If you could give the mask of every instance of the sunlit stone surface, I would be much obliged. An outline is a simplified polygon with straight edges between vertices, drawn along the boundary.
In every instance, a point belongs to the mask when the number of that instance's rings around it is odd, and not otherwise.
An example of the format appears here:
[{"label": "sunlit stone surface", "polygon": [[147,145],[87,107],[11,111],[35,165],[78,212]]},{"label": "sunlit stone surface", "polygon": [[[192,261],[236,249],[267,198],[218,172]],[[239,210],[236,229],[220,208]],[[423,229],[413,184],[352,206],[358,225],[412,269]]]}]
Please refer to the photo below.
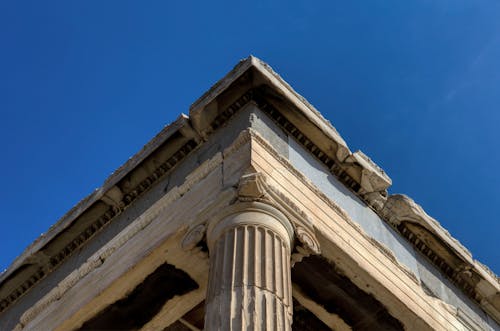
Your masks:
[{"label": "sunlit stone surface", "polygon": [[285,82],[266,64],[253,56],[241,62],[190,107],[190,111],[166,127],[141,150],[108,178],[103,186],[85,198],[19,256],[0,277],[0,330],[41,330],[72,331],[121,329],[146,331],[247,330],[382,330],[389,331],[412,330],[500,330],[500,284],[496,275],[474,259],[466,249],[408,196],[389,194],[390,177],[361,151],[352,152],[333,126],[311,105]]}]

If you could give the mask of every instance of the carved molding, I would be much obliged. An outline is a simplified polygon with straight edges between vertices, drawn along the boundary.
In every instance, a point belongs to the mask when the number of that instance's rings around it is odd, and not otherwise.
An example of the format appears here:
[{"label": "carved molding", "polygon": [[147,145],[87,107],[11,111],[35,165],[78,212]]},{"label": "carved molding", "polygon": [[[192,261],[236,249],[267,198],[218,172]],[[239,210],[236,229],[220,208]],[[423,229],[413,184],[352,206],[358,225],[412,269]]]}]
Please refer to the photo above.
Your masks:
[{"label": "carved molding", "polygon": [[181,246],[184,250],[190,250],[195,248],[203,239],[205,235],[206,229],[206,225],[204,224],[199,224],[194,227],[188,231],[188,232],[184,237],[182,241]]},{"label": "carved molding", "polygon": [[194,225],[189,229],[182,242],[183,249],[188,250],[192,249],[198,245],[206,237],[207,225],[215,219],[220,219],[224,214],[228,213],[227,209],[236,207],[239,204],[243,204],[251,202],[259,202],[270,205],[284,214],[293,226],[294,235],[298,242],[293,250],[292,261],[297,261],[312,254],[321,254],[320,246],[315,234],[313,223],[304,211],[289,199],[281,191],[267,183],[264,173],[252,173],[241,176],[237,192],[230,191],[226,194],[236,194],[237,199],[232,206],[223,206],[219,205],[210,207],[210,210],[205,210],[200,213],[201,222]]},{"label": "carved molding", "polygon": [[361,185],[360,194],[369,193],[381,193],[385,191],[388,187],[392,185],[392,181],[385,172],[366,155],[361,151],[357,151],[347,157],[344,162],[347,164],[351,163],[354,164],[358,164],[362,167],[360,185]]},{"label": "carved molding", "polygon": [[301,242],[303,247],[307,248],[307,251],[311,253],[316,255],[320,254],[320,249],[318,241],[312,231],[301,226],[297,226],[296,229],[296,236],[300,243]]},{"label": "carved molding", "polygon": [[[81,279],[103,264],[105,260],[142,230],[152,223],[160,214],[164,213],[169,206],[180,198],[220,165],[223,159],[220,152],[212,158],[206,161],[202,164],[186,178],[185,182],[181,186],[172,188],[168,193],[159,200],[115,237],[100,249],[78,268],[71,273],[54,287],[51,291],[21,315],[20,321],[16,327],[20,330],[51,304],[58,300]],[[185,240],[187,246],[192,245],[201,231],[201,228],[195,228]]]},{"label": "carved molding", "polygon": [[[500,294],[500,284],[497,276],[486,267],[471,258],[471,254],[434,219],[425,213],[421,207],[408,197],[401,195],[393,195],[388,197],[380,192],[364,193],[363,198],[381,217],[405,237],[413,246],[417,250],[429,258],[432,263],[456,284],[465,293],[493,316],[496,320],[500,322]],[[282,156],[263,138],[257,132],[250,130],[253,139],[268,152],[272,155],[288,170],[340,215],[345,221],[375,244],[374,240],[363,232],[340,207],[322,192],[306,177],[292,166],[287,159]],[[417,283],[420,283],[413,273],[396,261],[393,254],[377,242],[376,246],[402,270],[407,274]],[[445,262],[451,258],[461,261],[469,261],[450,265]],[[435,245],[427,245],[429,238],[433,238]],[[418,226],[426,231],[414,232]],[[426,240],[421,236],[425,233],[429,233]],[[492,280],[479,281],[486,278]],[[410,225],[414,225],[412,231]]]},{"label": "carved molding", "polygon": [[315,234],[313,223],[304,211],[299,207],[282,192],[277,188],[268,183],[264,174],[260,173],[251,173],[241,177],[238,189],[238,199],[241,201],[261,201],[270,204],[287,216],[294,228],[295,237],[303,248],[302,251],[305,254],[320,254],[320,246]]},{"label": "carved molding", "polygon": [[241,131],[237,138],[234,140],[232,144],[223,151],[223,157],[225,158],[238,150],[244,145],[250,141],[252,136],[251,135],[250,130],[252,129],[246,129],[242,131]]},{"label": "carved molding", "polygon": [[[425,256],[446,276],[469,297],[475,301],[496,320],[500,322],[500,294],[500,285],[496,276],[488,269],[473,259],[471,253],[455,239],[434,219],[426,214],[424,210],[409,197],[402,195],[392,195],[387,200],[381,212],[382,217],[399,232],[419,251]],[[484,281],[485,278],[491,278],[491,281]]]},{"label": "carved molding", "polygon": [[[99,217],[62,249],[50,258],[50,266],[44,270],[38,270],[17,288],[0,301],[0,313],[46,276],[46,274],[57,267],[119,214],[175,166],[201,142],[200,137],[206,138],[209,132],[195,132],[190,128],[180,127],[185,131],[189,129],[190,133],[194,138],[190,140],[167,160],[161,164],[148,176],[127,193],[122,192],[118,187],[114,187],[104,194],[101,200],[109,206],[108,210]],[[343,168],[352,166],[357,167],[359,166],[351,162],[343,163],[328,156],[305,136],[276,109],[265,100],[258,88],[251,88],[223,111],[213,120],[209,131],[211,132],[222,126],[232,116],[250,102],[254,102],[288,133],[296,138],[299,142],[322,162],[346,185],[358,193],[360,186]],[[250,139],[251,132],[246,132],[239,137],[239,144],[243,144]],[[234,144],[223,153],[231,153],[240,147]],[[348,154],[348,150],[341,149],[341,159],[345,159]]]},{"label": "carved molding", "polygon": [[[370,242],[381,252],[394,262],[397,267],[406,274],[418,285],[419,281],[415,275],[405,266],[397,261],[393,254],[385,247],[364,232],[359,225],[353,221],[347,213],[316,186],[303,174],[294,167],[290,162],[290,161],[277,152],[259,133],[251,129],[250,128],[249,132],[255,142],[271,155],[289,172],[312,192],[316,196],[326,204],[354,230],[359,233]],[[295,259],[297,263],[304,257],[304,253],[308,254],[306,249],[303,249],[294,253],[297,255],[292,254],[292,260]],[[268,186],[271,190],[272,190],[272,186]],[[287,195],[281,195],[285,197]]]},{"label": "carved molding", "polygon": [[[500,301],[498,297],[500,285],[498,277],[485,267],[472,259],[469,252],[433,219],[409,198],[398,196],[387,197],[386,186],[390,185],[390,179],[371,160],[361,153],[352,153],[346,148],[338,148],[336,155],[325,153],[267,100],[265,95],[257,88],[251,88],[223,111],[212,121],[210,129],[215,130],[220,127],[235,113],[250,102],[255,102],[261,110],[267,114],[288,134],[294,138],[329,169],[341,182],[359,196],[383,218],[401,233],[418,250],[430,258],[431,262],[439,268],[452,279],[469,295],[478,300],[483,307],[495,307],[488,310],[500,321]],[[50,265],[36,271],[0,301],[0,313],[25,293],[65,260],[155,183],[198,145],[200,141],[199,137],[189,141],[167,160],[156,168],[153,172],[130,191],[126,193],[110,190],[100,199],[110,207],[105,212],[57,253],[50,257]],[[289,206],[285,196],[275,192],[264,180],[264,187],[243,187],[239,196],[240,201],[251,199],[281,206],[283,212],[297,220],[296,228],[304,227],[304,233],[315,233],[301,213],[299,208],[290,208],[286,210],[283,206]],[[239,145],[235,144],[224,151],[223,155],[232,153],[251,138],[257,141],[353,227],[359,229],[350,219],[345,212],[318,189],[270,146],[262,137],[251,129],[241,134],[237,140]],[[465,262],[456,266],[447,265],[444,253],[449,252]],[[316,248],[313,241],[308,243],[308,237],[303,235],[299,241],[312,252],[319,251],[319,244]],[[186,247],[190,247],[199,236],[199,230],[194,231],[190,240],[186,239]],[[433,238],[445,249],[435,252],[435,246],[425,243]],[[173,188],[169,194],[182,196],[183,192],[181,188]],[[265,190],[264,195],[256,197],[252,190],[258,192]],[[194,133],[206,138],[208,131],[203,133]],[[303,100],[311,110],[315,110]],[[262,185],[258,182],[249,185]],[[193,176],[203,176],[199,173]],[[473,279],[472,283],[466,279]]]},{"label": "carved molding", "polygon": [[200,245],[201,241],[206,241],[206,233],[208,225],[211,219],[215,218],[221,211],[228,207],[230,203],[236,201],[237,193],[234,188],[230,188],[223,191],[219,196],[217,200],[197,214],[196,221],[190,226],[181,242],[182,249],[186,250],[191,250]]},{"label": "carved molding", "polygon": [[243,175],[240,179],[238,187],[238,199],[241,201],[261,201],[266,200],[266,194],[268,190],[268,186],[265,179],[264,175],[261,173],[253,173],[249,174]]},{"label": "carved molding", "polygon": [[[338,152],[332,155],[322,150],[298,128],[285,117],[275,106],[270,103],[261,89],[254,87],[244,93],[228,107],[220,112],[212,121],[208,129],[198,133],[202,136],[206,136],[220,127],[231,117],[249,103],[254,103],[257,107],[268,115],[280,127],[291,136],[295,138],[298,142],[321,162],[343,183],[357,194],[364,200],[365,194],[371,193],[371,199],[366,201],[371,205],[376,195],[387,196],[386,190],[393,183],[385,172],[368,157],[360,151],[354,153],[350,152],[340,136],[334,129],[329,133],[336,136],[332,139],[336,142]],[[307,104],[308,108],[320,116],[319,112],[302,98],[302,101]],[[193,116],[201,116],[201,112],[197,111]]]},{"label": "carved molding", "polygon": [[113,219],[120,214],[134,201],[149,189],[155,183],[168,172],[188,154],[196,147],[196,143],[191,139],[167,160],[156,168],[148,177],[143,180],[132,190],[124,195],[118,187],[114,186],[100,198],[110,207],[93,222],[86,227],[82,232],[78,234],[58,252],[50,256],[49,265],[44,267],[42,270],[38,270],[8,295],[0,301],[0,313],[22,296],[45,277],[47,274],[56,268],[64,261],[99,232]]}]

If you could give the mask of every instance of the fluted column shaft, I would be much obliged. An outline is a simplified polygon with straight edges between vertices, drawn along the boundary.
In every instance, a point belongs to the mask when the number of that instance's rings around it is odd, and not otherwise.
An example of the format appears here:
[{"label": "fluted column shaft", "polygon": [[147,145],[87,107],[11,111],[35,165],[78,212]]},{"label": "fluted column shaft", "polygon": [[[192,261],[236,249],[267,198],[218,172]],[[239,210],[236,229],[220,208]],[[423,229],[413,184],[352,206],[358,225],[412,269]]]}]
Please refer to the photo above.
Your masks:
[{"label": "fluted column shaft", "polygon": [[219,330],[291,330],[292,314],[290,263],[290,248],[293,235],[292,227],[284,215],[269,205],[254,202],[239,204],[210,224],[207,234],[211,262],[208,293],[206,303],[205,330]]}]

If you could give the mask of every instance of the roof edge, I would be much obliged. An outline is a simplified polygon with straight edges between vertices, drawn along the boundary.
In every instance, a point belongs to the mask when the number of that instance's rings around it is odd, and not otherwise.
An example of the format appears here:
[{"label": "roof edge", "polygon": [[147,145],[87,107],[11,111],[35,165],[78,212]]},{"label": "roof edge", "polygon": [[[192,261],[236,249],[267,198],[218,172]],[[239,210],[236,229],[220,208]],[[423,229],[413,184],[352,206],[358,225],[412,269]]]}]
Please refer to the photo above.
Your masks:
[{"label": "roof edge", "polygon": [[[355,192],[362,200],[406,238],[418,250],[429,257],[438,268],[449,277],[498,322],[500,323],[500,282],[498,277],[486,267],[473,259],[472,254],[454,238],[434,219],[425,213],[424,209],[405,195],[392,195],[388,197],[386,189],[393,183],[388,175],[368,157],[360,151],[352,153],[343,139],[334,127],[306,100],[301,96],[268,65],[254,56],[250,56],[240,62],[227,74],[191,105],[188,116],[184,114],[162,130],[136,154],[109,176],[101,187],[82,200],[69,211],[44,234],[34,241],[0,276],[0,286],[33,256],[72,224],[95,203],[102,201],[112,204],[116,184],[135,169],[163,144],[168,142],[174,134],[179,133],[188,139],[195,139],[198,143],[205,135],[204,129],[196,126],[196,119],[208,112],[207,108],[216,101],[219,96],[230,89],[244,75],[249,72],[257,73],[258,78],[251,84],[265,84],[278,96],[287,102],[283,109],[289,106],[310,122],[308,126],[304,126],[294,117],[296,129],[305,128],[304,136],[308,137],[315,136],[313,143],[319,142],[324,138],[329,139],[316,149],[322,154],[328,154],[338,162],[340,167],[356,180],[360,187]],[[429,255],[428,251],[435,251],[436,259]],[[440,262],[445,262],[445,267],[440,267]],[[207,117],[211,122],[216,117]],[[290,112],[285,116],[295,116]],[[335,149],[327,144],[335,145]]]},{"label": "roof edge", "polygon": [[[95,203],[99,201],[122,179],[126,176],[161,145],[177,132],[187,127],[190,127],[189,118],[186,114],[181,114],[175,121],[165,126],[161,131],[142,147],[143,148],[108,176],[102,186],[98,188],[81,200],[66,213],[44,233],[43,233],[32,243],[13,261],[9,267],[0,273],[0,285],[17,269],[23,265],[37,252],[58,235],[66,229],[87,210]],[[190,131],[195,132],[191,128]]]}]

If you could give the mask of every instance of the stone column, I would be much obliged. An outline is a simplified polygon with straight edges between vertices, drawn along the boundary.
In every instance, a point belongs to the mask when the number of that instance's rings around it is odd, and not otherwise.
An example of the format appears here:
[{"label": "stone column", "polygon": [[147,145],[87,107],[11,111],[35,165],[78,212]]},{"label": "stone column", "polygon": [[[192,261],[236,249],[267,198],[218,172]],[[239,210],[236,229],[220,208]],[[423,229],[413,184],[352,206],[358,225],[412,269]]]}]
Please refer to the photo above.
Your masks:
[{"label": "stone column", "polygon": [[290,273],[290,249],[293,238],[293,228],[289,221],[280,211],[269,205],[257,202],[247,202],[235,204],[208,225],[207,238],[210,254],[210,275],[206,303],[205,330],[211,331],[220,330],[291,330],[292,318],[291,278]]}]

